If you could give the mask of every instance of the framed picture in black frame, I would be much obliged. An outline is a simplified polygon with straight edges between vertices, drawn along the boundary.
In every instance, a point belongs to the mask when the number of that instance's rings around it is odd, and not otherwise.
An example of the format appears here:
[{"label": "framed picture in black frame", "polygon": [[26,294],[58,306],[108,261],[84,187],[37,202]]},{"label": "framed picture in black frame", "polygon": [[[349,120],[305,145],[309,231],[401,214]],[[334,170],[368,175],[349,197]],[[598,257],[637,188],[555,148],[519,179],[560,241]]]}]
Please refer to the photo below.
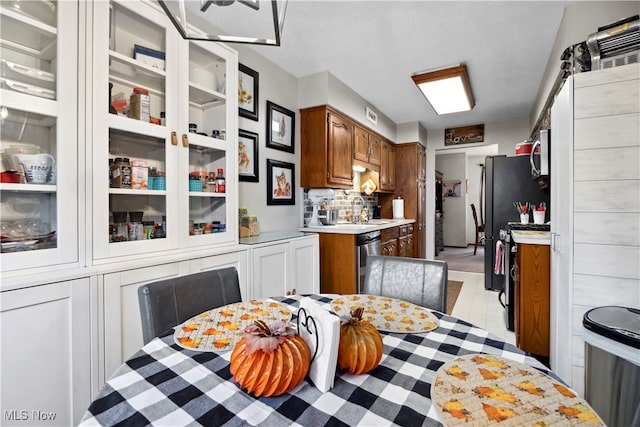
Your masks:
[{"label": "framed picture in black frame", "polygon": [[259,134],[241,129],[239,129],[238,146],[238,167],[239,181],[254,182],[259,182],[259,168],[258,164],[259,160],[258,153],[258,142]]},{"label": "framed picture in black frame", "polygon": [[269,159],[267,159],[267,205],[295,205],[295,190],[294,186],[295,180],[295,164]]},{"label": "framed picture in black frame", "polygon": [[238,83],[238,98],[239,116],[258,121],[259,95],[259,73],[256,71],[242,64],[239,64]]},{"label": "framed picture in black frame", "polygon": [[267,101],[267,126],[266,133],[267,137],[266,146],[272,148],[294,154],[295,115],[294,112],[269,101]]}]

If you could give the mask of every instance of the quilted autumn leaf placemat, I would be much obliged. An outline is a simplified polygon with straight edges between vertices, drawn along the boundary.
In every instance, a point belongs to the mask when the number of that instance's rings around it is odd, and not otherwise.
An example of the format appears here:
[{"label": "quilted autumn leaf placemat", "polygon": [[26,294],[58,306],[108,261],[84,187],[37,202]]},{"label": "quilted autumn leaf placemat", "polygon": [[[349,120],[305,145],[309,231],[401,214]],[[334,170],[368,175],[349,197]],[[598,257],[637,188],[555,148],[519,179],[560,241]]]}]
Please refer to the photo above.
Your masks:
[{"label": "quilted autumn leaf placemat", "polygon": [[485,426],[489,425],[538,427],[554,425],[569,425],[592,426],[605,425],[588,404],[574,392],[557,381],[527,365],[495,356],[483,354],[472,354],[459,357],[446,363],[438,369],[431,390],[431,397],[441,420],[445,426]]},{"label": "quilted autumn leaf placemat", "polygon": [[408,302],[388,297],[374,295],[359,294],[355,295],[348,295],[334,299],[331,305],[333,311],[341,317],[349,316],[351,310],[360,307],[364,309],[362,320],[368,321],[380,331],[410,333],[416,333],[427,332],[438,327],[439,321],[428,309]]},{"label": "quilted autumn leaf placemat", "polygon": [[261,320],[270,325],[277,322],[287,322],[291,320],[292,312],[284,305],[274,301],[265,300],[234,303],[205,312],[194,317],[177,326],[174,332],[174,339],[177,344],[187,349],[203,351],[228,351],[233,349],[238,341],[242,338],[244,328],[257,320]]}]

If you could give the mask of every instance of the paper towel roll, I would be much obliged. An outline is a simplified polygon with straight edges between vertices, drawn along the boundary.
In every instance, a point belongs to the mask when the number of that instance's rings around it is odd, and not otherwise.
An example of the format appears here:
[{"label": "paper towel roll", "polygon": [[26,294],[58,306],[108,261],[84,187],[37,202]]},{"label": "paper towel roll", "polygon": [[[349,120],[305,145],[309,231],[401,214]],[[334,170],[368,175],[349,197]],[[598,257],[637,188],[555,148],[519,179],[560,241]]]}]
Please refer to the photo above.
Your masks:
[{"label": "paper towel roll", "polygon": [[404,200],[399,198],[393,200],[393,219],[404,219]]}]

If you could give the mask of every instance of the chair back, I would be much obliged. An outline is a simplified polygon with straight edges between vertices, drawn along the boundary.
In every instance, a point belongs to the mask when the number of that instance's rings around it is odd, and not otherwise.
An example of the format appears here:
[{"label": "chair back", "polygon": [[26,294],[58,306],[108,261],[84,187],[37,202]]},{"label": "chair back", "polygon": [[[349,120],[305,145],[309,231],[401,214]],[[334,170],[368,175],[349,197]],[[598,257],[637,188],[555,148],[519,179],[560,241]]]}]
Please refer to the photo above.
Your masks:
[{"label": "chair back", "polygon": [[241,301],[241,294],[237,270],[233,267],[223,268],[164,280],[144,285],[137,289],[142,323],[143,340],[145,344],[154,338],[168,332],[175,326],[196,315],[208,310]]},{"label": "chair back", "polygon": [[381,256],[368,256],[367,261],[367,268],[363,293],[368,294],[386,296],[404,300],[420,306],[446,313],[446,293],[448,274],[448,267],[446,262],[440,261],[401,257]]},{"label": "chair back", "polygon": [[476,229],[478,229],[478,225],[479,226],[477,214],[475,206],[472,202],[471,204],[470,204],[474,221]]}]

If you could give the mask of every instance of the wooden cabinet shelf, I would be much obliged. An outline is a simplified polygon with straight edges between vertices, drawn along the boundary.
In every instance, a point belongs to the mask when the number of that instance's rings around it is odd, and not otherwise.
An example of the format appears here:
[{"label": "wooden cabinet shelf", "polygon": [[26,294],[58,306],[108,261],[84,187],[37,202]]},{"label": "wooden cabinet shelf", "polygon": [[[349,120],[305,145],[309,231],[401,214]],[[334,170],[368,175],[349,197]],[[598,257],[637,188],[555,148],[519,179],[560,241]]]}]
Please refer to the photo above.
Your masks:
[{"label": "wooden cabinet shelf", "polygon": [[534,354],[549,357],[550,311],[550,247],[545,245],[517,244],[515,294],[515,325],[516,345],[524,351]]}]

